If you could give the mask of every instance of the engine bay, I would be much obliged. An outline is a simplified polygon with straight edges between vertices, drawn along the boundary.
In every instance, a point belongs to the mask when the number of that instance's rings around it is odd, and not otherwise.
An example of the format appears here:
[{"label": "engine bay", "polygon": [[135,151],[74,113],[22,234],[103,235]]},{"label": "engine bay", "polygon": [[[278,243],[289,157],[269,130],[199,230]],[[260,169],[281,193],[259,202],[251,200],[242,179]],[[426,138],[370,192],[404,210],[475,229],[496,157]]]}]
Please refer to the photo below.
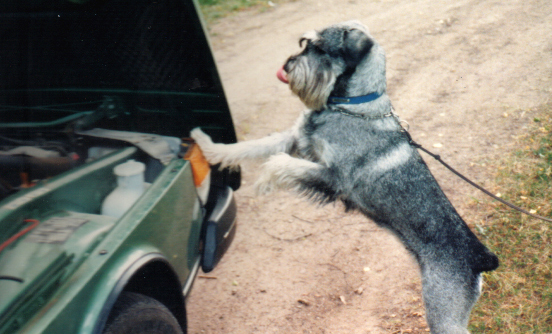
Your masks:
[{"label": "engine bay", "polygon": [[61,131],[44,131],[44,129],[25,129],[25,131],[12,131],[5,135],[0,136],[0,200],[10,196],[21,190],[30,188],[46,180],[75,168],[97,160],[109,154],[129,146],[136,146],[142,149],[138,151],[136,159],[146,165],[145,176],[145,181],[151,183],[164,168],[164,164],[176,156],[180,147],[180,140],[177,138],[130,132],[95,129],[89,134],[79,134],[75,132]]},{"label": "engine bay", "polygon": [[0,136],[0,200],[15,193],[20,190],[31,187],[41,180],[50,178],[85,163],[88,158],[87,154],[82,145],[77,145],[76,140],[63,133],[49,133],[29,131],[22,133],[15,133]]},{"label": "engine bay", "polygon": [[[43,181],[72,169],[94,161],[106,155],[126,147],[133,146],[140,148],[139,161],[146,164],[145,181],[152,182],[168,163],[180,153],[182,141],[178,138],[134,131],[110,130],[124,128],[116,123],[132,124],[131,117],[146,118],[137,111],[129,112],[121,98],[116,96],[103,96],[102,100],[94,101],[95,109],[91,110],[82,107],[75,109],[74,103],[56,105],[56,112],[68,107],[58,117],[35,121],[36,117],[24,117],[34,122],[12,122],[0,123],[1,132],[0,139],[0,200],[16,193],[20,190],[29,188]],[[29,114],[34,110],[46,110],[50,112],[51,106],[39,107],[24,110]]]}]

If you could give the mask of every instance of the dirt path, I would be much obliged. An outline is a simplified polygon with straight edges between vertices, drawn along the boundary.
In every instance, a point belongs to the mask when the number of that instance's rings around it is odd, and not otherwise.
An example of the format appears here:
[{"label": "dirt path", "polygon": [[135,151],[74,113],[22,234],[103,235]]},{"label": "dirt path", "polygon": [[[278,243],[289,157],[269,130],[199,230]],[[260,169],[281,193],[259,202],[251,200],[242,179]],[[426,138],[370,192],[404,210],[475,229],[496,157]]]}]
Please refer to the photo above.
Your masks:
[{"label": "dirt path", "polygon": [[[411,124],[411,133],[418,142],[442,155],[444,159],[482,184],[489,185],[494,173],[486,165],[512,148],[512,137],[523,135],[526,124],[532,121],[532,111],[552,98],[552,2],[544,0],[483,1],[479,0],[438,1],[357,0],[298,0],[281,4],[266,12],[246,12],[219,22],[212,30],[212,41],[241,141],[258,138],[290,126],[304,107],[275,76],[276,71],[289,55],[298,51],[297,38],[307,30],[350,19],[357,19],[366,24],[387,53],[388,90],[398,114]],[[244,184],[237,194],[239,202],[239,229],[233,245],[218,268],[208,275],[213,278],[198,278],[188,303],[189,333],[426,333],[417,267],[398,241],[360,215],[344,213],[341,205],[316,207],[286,192],[255,198],[252,188],[258,164],[243,167]],[[475,199],[487,201],[482,195],[424,156],[442,187],[460,213],[471,225],[486,223],[478,212]]]}]

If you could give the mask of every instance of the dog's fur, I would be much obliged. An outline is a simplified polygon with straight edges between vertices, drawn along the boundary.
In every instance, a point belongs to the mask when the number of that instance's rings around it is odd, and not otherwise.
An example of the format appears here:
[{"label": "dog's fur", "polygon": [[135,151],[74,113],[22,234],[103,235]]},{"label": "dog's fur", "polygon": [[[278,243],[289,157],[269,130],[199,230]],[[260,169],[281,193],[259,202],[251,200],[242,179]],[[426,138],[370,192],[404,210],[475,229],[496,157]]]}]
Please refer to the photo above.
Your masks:
[{"label": "dog's fur", "polygon": [[[291,189],[324,203],[340,200],[350,209],[357,210],[394,233],[414,256],[420,265],[423,285],[423,294],[429,326],[434,334],[466,334],[470,311],[480,295],[482,272],[493,270],[498,267],[498,259],[476,238],[445,196],[415,148],[410,145],[407,137],[394,117],[385,117],[393,111],[386,89],[384,51],[370,35],[366,27],[354,20],[304,34],[299,43],[306,45],[302,52],[288,59],[284,68],[291,89],[309,109],[301,116],[292,129],[257,140],[228,145],[215,144],[199,129],[192,130],[192,136],[200,146],[210,163],[233,167],[246,159],[268,158],[256,187],[263,193],[276,189]],[[374,92],[381,94],[375,101],[352,105],[331,105],[327,103],[329,96],[348,97],[362,96]]]}]

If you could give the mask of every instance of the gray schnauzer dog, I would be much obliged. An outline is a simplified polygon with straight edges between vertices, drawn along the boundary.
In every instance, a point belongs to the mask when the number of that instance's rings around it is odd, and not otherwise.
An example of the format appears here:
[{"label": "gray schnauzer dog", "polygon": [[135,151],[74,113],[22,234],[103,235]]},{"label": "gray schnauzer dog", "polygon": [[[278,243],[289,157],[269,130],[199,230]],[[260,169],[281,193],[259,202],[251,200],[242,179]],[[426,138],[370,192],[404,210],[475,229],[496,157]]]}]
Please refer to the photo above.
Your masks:
[{"label": "gray schnauzer dog", "polygon": [[444,194],[395,116],[390,100],[386,92],[385,57],[383,49],[371,36],[365,26],[354,20],[304,34],[299,43],[303,51],[289,58],[277,75],[308,108],[290,130],[260,139],[226,145],[213,143],[210,138],[199,129],[193,129],[192,135],[211,164],[220,164],[222,168],[236,166],[246,159],[268,158],[256,187],[263,193],[276,189],[294,190],[322,203],[341,200],[348,210],[358,210],[396,235],[413,255],[421,269],[424,302],[431,334],[466,334],[470,311],[480,295],[482,282],[481,273],[498,268],[498,258],[479,241],[456,211]]}]

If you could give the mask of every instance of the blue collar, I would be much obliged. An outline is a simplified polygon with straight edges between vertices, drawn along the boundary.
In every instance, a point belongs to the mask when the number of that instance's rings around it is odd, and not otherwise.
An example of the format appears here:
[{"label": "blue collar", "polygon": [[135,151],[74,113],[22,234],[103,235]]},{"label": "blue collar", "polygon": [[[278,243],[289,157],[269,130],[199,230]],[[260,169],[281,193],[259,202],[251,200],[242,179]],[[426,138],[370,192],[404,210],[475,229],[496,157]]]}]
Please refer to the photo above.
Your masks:
[{"label": "blue collar", "polygon": [[376,92],[362,96],[354,97],[336,97],[330,96],[328,99],[327,104],[359,104],[373,101],[380,97],[381,95]]}]

